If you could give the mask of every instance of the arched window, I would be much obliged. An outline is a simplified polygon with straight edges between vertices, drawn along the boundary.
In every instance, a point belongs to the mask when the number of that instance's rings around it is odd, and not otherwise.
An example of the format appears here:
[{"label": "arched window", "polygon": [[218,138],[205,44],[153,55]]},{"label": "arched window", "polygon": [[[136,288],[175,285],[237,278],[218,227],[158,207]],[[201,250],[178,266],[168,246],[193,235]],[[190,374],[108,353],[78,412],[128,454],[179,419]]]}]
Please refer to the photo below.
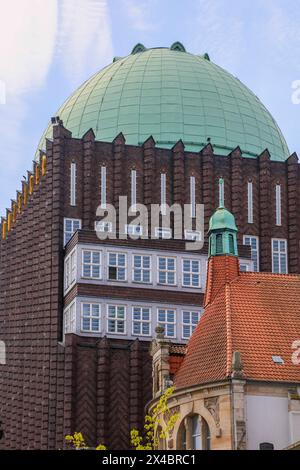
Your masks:
[{"label": "arched window", "polygon": [[208,424],[202,416],[196,414],[187,417],[180,424],[177,436],[177,450],[210,450],[210,432]]},{"label": "arched window", "polygon": [[222,234],[217,234],[216,237],[216,254],[220,254],[223,253],[223,238]]},{"label": "arched window", "polygon": [[235,253],[234,246],[234,239],[232,234],[230,234],[228,235],[229,239],[229,252],[230,254],[234,254]]}]

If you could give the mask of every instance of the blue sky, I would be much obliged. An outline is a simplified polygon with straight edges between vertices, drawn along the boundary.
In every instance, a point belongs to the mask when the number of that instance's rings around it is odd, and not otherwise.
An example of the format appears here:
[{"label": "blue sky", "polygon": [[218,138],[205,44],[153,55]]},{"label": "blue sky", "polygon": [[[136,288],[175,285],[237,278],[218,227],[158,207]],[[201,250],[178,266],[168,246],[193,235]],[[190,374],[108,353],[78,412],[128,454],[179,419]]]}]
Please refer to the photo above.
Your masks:
[{"label": "blue sky", "polygon": [[[146,47],[169,46],[177,40],[183,43],[187,51],[194,53],[208,52],[212,61],[228,70],[254,91],[274,116],[283,132],[291,152],[296,151],[300,154],[299,120],[300,116],[300,106],[292,103],[292,83],[300,78],[300,0],[90,0],[11,0],[0,4],[0,211],[2,215],[19,188],[23,177],[30,168],[39,139],[50,118],[65,99],[74,89],[95,72],[112,61],[113,56],[124,56],[130,53],[135,43],[142,42]],[[5,87],[5,103],[3,103],[3,83]]]}]

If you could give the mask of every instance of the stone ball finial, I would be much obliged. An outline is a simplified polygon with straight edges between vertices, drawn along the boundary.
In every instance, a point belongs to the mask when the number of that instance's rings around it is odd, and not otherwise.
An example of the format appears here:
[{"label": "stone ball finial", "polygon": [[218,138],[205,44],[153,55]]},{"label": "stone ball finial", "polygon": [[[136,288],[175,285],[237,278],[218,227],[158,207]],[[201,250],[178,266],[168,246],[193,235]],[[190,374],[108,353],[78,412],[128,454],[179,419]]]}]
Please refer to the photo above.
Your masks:
[{"label": "stone ball finial", "polygon": [[158,339],[162,339],[164,338],[164,334],[165,330],[164,327],[160,326],[157,326],[155,329],[156,336]]}]

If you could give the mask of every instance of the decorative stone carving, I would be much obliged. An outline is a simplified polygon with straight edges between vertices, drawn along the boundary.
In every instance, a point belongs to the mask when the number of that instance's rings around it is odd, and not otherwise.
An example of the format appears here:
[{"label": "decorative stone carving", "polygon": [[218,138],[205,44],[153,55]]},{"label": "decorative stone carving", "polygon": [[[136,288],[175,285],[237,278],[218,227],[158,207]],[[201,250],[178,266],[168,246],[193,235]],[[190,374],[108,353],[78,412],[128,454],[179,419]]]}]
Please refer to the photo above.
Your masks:
[{"label": "decorative stone carving", "polygon": [[219,428],[220,426],[219,406],[219,397],[211,397],[205,399],[204,402],[205,407],[207,408],[213,417],[216,424],[216,427]]},{"label": "decorative stone carving", "polygon": [[237,446],[237,450],[246,450],[246,425],[245,421],[236,421],[237,442],[236,444]]}]

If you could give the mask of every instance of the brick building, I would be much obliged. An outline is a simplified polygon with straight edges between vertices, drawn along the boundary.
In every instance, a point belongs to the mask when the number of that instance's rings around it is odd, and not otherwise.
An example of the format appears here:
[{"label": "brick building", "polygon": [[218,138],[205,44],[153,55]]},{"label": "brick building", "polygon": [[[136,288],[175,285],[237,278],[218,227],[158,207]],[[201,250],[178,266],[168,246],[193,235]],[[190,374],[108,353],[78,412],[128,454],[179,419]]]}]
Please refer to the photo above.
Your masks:
[{"label": "brick building", "polygon": [[160,218],[153,237],[148,239],[133,225],[137,238],[126,237],[129,229],[125,224],[114,239],[100,240],[95,231],[95,221],[99,232],[110,232],[111,226],[96,216],[97,208],[112,204],[118,212],[120,194],[126,196],[131,204],[177,204],[204,205],[204,233],[207,232],[209,220],[221,196],[235,217],[239,227],[238,240],[241,269],[247,271],[266,271],[299,273],[299,166],[296,154],[290,156],[282,134],[273,119],[257,98],[235,78],[211,62],[208,55],[195,56],[186,52],[179,42],[169,48],[146,49],[138,44],[127,58],[115,58],[113,63],[86,82],[63,104],[42,138],[34,165],[1,222],[0,267],[0,339],[5,345],[5,358],[0,361],[0,415],[4,436],[0,443],[1,448],[62,448],[65,434],[81,430],[91,446],[101,441],[111,449],[128,449],[130,428],[141,426],[145,405],[151,398],[152,368],[149,347],[157,324],[163,325],[175,351],[181,351],[194,329],[202,313],[205,288],[208,244],[206,239],[202,250],[186,250],[185,240],[200,237],[194,221],[190,230],[182,233],[182,240],[173,239],[174,226],[164,227]]}]

